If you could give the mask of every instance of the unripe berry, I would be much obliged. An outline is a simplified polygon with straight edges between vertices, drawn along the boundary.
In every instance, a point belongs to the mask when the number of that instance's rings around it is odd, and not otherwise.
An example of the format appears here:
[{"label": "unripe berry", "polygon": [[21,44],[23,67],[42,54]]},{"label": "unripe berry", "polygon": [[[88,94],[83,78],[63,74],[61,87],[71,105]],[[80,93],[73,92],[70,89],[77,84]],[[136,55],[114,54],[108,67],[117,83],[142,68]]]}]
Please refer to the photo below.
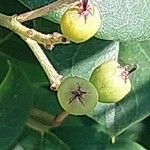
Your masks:
[{"label": "unripe berry", "polygon": [[81,2],[77,3],[69,8],[68,8],[64,14],[61,19],[60,26],[61,24],[61,30],[64,36],[65,36],[72,41],[76,43],[80,43],[85,41],[94,36],[100,27],[101,25],[101,20],[100,16],[99,11],[96,7],[89,3],[88,0],[81,0]]},{"label": "unripe berry", "polygon": [[99,101],[102,102],[110,103],[119,101],[129,93],[131,89],[131,83],[129,78],[129,74],[136,68],[133,68],[130,70],[129,71],[127,66],[123,67],[116,61],[112,60],[104,63],[96,68],[93,72],[91,76],[90,80],[96,88],[99,94]]},{"label": "unripe berry", "polygon": [[92,83],[82,78],[76,77],[71,77],[64,79],[64,80],[61,84],[58,89],[58,99],[60,104],[65,111],[70,114],[77,115],[83,115],[88,113],[93,110],[96,105],[98,101],[98,94],[96,89]]}]

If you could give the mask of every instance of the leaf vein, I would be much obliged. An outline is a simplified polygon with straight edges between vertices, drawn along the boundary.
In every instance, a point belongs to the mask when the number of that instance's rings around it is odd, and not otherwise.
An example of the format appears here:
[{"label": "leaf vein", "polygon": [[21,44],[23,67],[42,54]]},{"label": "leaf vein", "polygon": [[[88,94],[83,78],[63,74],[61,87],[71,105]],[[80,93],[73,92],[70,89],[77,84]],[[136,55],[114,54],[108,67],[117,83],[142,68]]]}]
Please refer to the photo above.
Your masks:
[{"label": "leaf vein", "polygon": [[148,61],[149,62],[150,62],[150,58],[143,48],[142,48],[140,44],[138,44],[138,48],[139,47],[141,52],[145,57]]}]

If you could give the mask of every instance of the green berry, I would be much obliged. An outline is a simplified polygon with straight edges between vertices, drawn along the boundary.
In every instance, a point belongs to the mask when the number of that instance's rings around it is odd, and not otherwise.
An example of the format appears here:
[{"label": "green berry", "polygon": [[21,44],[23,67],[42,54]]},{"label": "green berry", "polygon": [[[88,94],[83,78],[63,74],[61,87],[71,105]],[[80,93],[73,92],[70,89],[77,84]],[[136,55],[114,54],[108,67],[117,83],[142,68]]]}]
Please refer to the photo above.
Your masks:
[{"label": "green berry", "polygon": [[77,115],[83,115],[88,113],[93,110],[96,105],[98,101],[98,94],[96,89],[93,84],[86,80],[82,78],[76,77],[69,77],[65,79],[64,80],[61,84],[58,89],[58,99],[60,104],[64,110],[70,114]]},{"label": "green berry", "polygon": [[130,92],[131,88],[131,83],[129,78],[128,77],[129,73],[130,73],[127,68],[127,66],[123,67],[116,61],[113,61],[113,60],[104,63],[96,68],[93,72],[91,76],[90,80],[96,88],[98,92],[99,96],[99,101],[102,102],[110,103],[119,101]]},{"label": "green berry", "polygon": [[85,41],[89,39],[96,34],[96,33],[101,26],[101,18],[99,12],[99,11],[96,7],[91,4],[86,0],[81,0],[81,1],[76,3],[76,4],[67,9],[63,16],[62,17],[60,22],[61,30],[64,36],[65,36],[72,41],[76,43],[80,43]]}]

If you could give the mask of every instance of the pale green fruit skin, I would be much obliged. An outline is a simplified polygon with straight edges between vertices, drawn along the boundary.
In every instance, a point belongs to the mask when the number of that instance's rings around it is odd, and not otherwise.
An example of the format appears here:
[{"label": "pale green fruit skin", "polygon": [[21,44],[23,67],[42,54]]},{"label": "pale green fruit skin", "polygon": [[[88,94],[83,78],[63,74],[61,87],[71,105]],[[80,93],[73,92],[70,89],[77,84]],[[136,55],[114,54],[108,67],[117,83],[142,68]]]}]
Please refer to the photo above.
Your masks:
[{"label": "pale green fruit skin", "polygon": [[129,93],[131,89],[131,83],[129,78],[125,81],[121,76],[121,71],[123,71],[119,68],[117,68],[121,65],[116,61],[113,61],[113,60],[104,63],[96,68],[93,72],[91,76],[90,80],[96,88],[99,94],[99,101],[102,102],[109,103],[116,102],[120,101],[123,97]]},{"label": "pale green fruit skin", "polygon": [[[98,101],[98,94],[96,89],[93,84],[86,80],[78,77],[71,77],[64,79],[64,80],[61,84],[58,89],[58,93],[57,94],[59,102],[63,109],[70,114],[75,115],[84,115],[88,113],[93,110],[96,105]],[[87,92],[83,97],[83,102],[85,106],[83,106],[81,102],[80,103],[78,99],[76,99],[76,101],[69,104],[69,99],[71,96],[71,91],[76,90],[79,85],[81,86],[81,90]]]},{"label": "pale green fruit skin", "polygon": [[80,43],[85,41],[89,39],[96,34],[101,25],[101,20],[100,16],[99,11],[96,7],[91,6],[92,9],[91,9],[89,14],[85,22],[85,19],[83,15],[79,14],[78,9],[79,9],[76,5],[67,9],[67,10],[62,17],[60,22],[61,30],[64,36],[65,36],[72,41],[76,43]]}]

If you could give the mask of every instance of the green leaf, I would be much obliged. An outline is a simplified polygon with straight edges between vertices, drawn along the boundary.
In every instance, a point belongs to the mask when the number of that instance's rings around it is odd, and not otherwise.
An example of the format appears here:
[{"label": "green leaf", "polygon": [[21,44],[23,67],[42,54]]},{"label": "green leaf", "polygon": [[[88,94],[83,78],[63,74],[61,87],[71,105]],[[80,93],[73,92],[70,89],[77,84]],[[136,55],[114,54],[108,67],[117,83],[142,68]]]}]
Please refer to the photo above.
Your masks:
[{"label": "green leaf", "polygon": [[[28,11],[29,10],[25,7],[23,7],[23,5],[16,0],[17,1],[13,0],[12,1],[8,0],[1,0],[0,3],[0,13],[3,13],[7,15],[11,15],[18,14],[22,12]],[[3,27],[0,27],[0,45],[5,41],[10,38],[10,37],[13,33],[14,32],[10,32],[10,30]],[[11,5],[11,10],[10,8]]]},{"label": "green leaf", "polygon": [[76,150],[80,149],[84,150],[87,149],[89,150],[96,149],[100,148],[99,149],[103,148],[102,149],[110,142],[109,136],[108,135],[101,132],[100,133],[95,129],[91,126],[73,126],[67,127],[63,126],[65,127],[61,127],[53,129],[52,128],[52,132],[56,134],[58,138],[62,139],[65,143],[69,145],[72,150]]},{"label": "green leaf", "polygon": [[146,117],[149,116],[150,112],[150,105],[149,101],[150,93],[150,67],[149,69],[150,61],[150,53],[149,49],[150,45],[150,41],[146,41],[140,43],[136,42],[126,43],[121,43],[120,48],[119,60],[123,63],[121,64],[131,64],[138,63],[139,67],[137,71],[133,73],[131,77],[132,85],[132,90],[129,95],[125,97],[122,101],[118,102],[119,103],[111,104],[99,103],[95,109],[89,115],[100,123],[103,129],[103,130],[107,131],[110,135],[114,135],[115,136],[119,134],[129,127],[130,126],[140,121]]},{"label": "green leaf", "polygon": [[12,64],[9,63],[9,70],[6,76],[2,82],[0,86],[0,146],[2,150],[7,148],[19,135],[22,131],[25,125],[25,123],[29,114],[29,112],[31,105],[32,101],[31,96],[30,86],[27,79],[26,78],[20,71],[17,67]]},{"label": "green leaf", "polygon": [[[1,13],[3,13],[9,15],[19,14],[28,10],[27,8],[20,4],[21,3],[17,1],[19,0],[11,0],[13,1],[7,0],[1,0],[0,3],[0,7]],[[11,5],[11,10],[10,8]]]},{"label": "green leaf", "polygon": [[55,1],[56,0],[41,0],[36,2],[35,0],[17,0],[20,2],[25,5],[25,6],[33,9],[36,8],[44,6],[51,3]]},{"label": "green leaf", "polygon": [[128,150],[126,149],[135,150],[146,150],[145,148],[135,142],[129,140],[121,139],[116,139],[116,140],[115,144],[112,144],[109,137],[105,134],[102,132],[96,132],[96,130],[90,126],[85,126],[83,127],[72,127],[68,128],[64,127],[60,127],[52,130],[55,134],[67,144],[69,145],[72,150],[76,150],[80,149],[85,150],[101,149],[106,150]]},{"label": "green leaf", "polygon": [[[132,0],[131,1],[127,0],[98,0],[92,0],[93,3],[98,7],[101,14],[102,20],[102,25],[96,35],[96,37],[103,39],[112,40],[117,40],[121,41],[134,40],[140,41],[149,40],[150,38],[150,28],[149,23],[150,25],[150,20],[149,15],[150,17],[150,10],[149,12],[150,6],[150,1],[146,1],[140,0],[136,1]],[[31,9],[34,9],[38,7],[43,6],[49,3],[54,2],[54,0],[48,1],[50,0],[40,1],[41,2],[34,0],[18,0],[22,3]],[[56,10],[57,11],[52,12],[46,17],[45,18],[53,21],[59,23],[61,18],[61,17],[66,9],[66,5],[64,8]]]},{"label": "green leaf", "polygon": [[[5,41],[4,40],[0,47],[0,54],[6,58],[9,59],[13,60],[13,64],[14,63],[27,74],[30,81],[33,82],[46,82],[48,81],[46,77],[44,72],[41,67],[38,63],[36,59],[32,53],[32,52],[29,48],[26,43],[24,43],[22,39],[20,39],[17,35],[13,34]],[[37,74],[37,76],[34,75]],[[4,66],[3,64],[2,66]],[[0,71],[1,73],[1,69]]]},{"label": "green leaf", "polygon": [[14,150],[18,150],[17,149],[19,143],[19,148],[20,146],[24,149],[22,150],[43,150],[41,149],[46,150],[50,150],[48,149],[55,150],[63,149],[66,150],[70,150],[67,144],[60,139],[54,134],[52,132],[48,132],[50,133],[46,135],[40,135],[42,134],[29,130],[25,130],[24,133],[23,137],[22,137],[19,139],[18,140],[16,147],[15,146]]},{"label": "green leaf", "polygon": [[65,150],[90,149],[102,148],[104,147],[110,142],[109,139],[108,135],[107,135],[103,133],[98,133],[95,129],[90,126],[63,126],[65,127],[61,127],[53,129],[52,132],[50,132],[44,136],[41,140],[42,136],[40,134],[33,132],[28,132],[24,133],[24,136],[19,139],[18,138],[18,143],[24,148],[30,150],[38,149],[41,150],[41,145],[43,148],[43,150],[47,150],[51,149],[54,150],[65,149]]},{"label": "green leaf", "polygon": [[2,82],[8,71],[9,67],[7,63],[7,61],[5,57],[2,57],[0,54],[0,84]]},{"label": "green leaf", "polygon": [[109,137],[105,134],[101,132],[97,132],[95,129],[90,126],[79,126],[73,127],[69,126],[71,127],[59,127],[54,129],[48,134],[43,137],[38,133],[32,131],[32,132],[28,130],[25,131],[24,136],[19,139],[18,138],[17,146],[12,150],[17,150],[17,147],[23,147],[24,150],[28,149],[29,150],[35,150],[33,149],[41,150],[43,147],[43,150],[47,150],[52,149],[57,150],[61,149],[70,150],[76,150],[80,149],[85,150],[101,149],[106,150],[128,150],[126,149],[135,150],[146,150],[143,146],[135,142],[129,140],[123,139],[116,139],[116,140],[115,144],[111,144]]},{"label": "green leaf", "polygon": [[[133,125],[126,130],[120,135],[117,137],[120,139],[128,139],[129,141],[129,139],[133,141],[139,142],[139,140],[142,134],[145,127],[144,128],[145,124],[144,126],[144,121],[141,121]],[[140,143],[141,145],[141,142]]]},{"label": "green leaf", "polygon": [[150,149],[150,141],[149,143],[150,135],[150,125],[149,127],[150,121],[150,116],[144,120],[143,123],[143,129],[141,134],[138,140],[138,142],[139,142],[148,149]]},{"label": "green leaf", "polygon": [[115,144],[109,144],[103,149],[106,150],[146,150],[146,148],[145,148],[141,145],[135,142],[127,140],[119,140],[118,142],[117,140]]}]

